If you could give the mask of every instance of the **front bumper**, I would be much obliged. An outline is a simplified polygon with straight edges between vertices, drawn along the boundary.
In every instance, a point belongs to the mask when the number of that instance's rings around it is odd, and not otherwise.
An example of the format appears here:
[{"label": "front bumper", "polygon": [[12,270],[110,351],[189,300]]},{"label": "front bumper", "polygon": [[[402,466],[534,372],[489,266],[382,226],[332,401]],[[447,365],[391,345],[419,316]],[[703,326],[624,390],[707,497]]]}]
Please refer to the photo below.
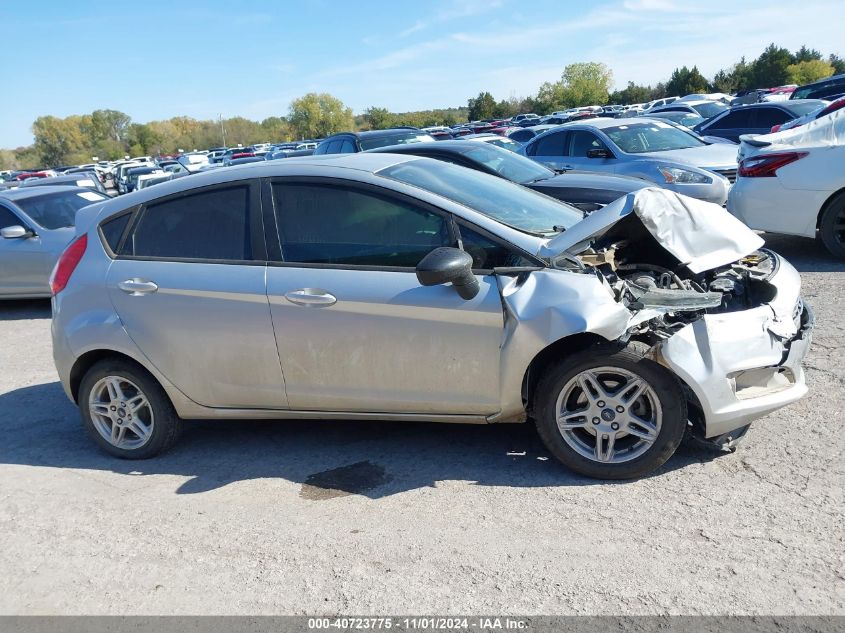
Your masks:
[{"label": "front bumper", "polygon": [[799,299],[800,279],[793,266],[781,260],[778,272],[768,281],[777,288],[777,295],[772,302],[744,311],[706,315],[697,321],[686,326],[654,349],[654,358],[678,375],[694,393],[700,405],[706,438],[716,437],[743,427],[755,420],[796,401],[806,394],[807,388],[801,363],[809,349],[813,324],[812,310]]}]

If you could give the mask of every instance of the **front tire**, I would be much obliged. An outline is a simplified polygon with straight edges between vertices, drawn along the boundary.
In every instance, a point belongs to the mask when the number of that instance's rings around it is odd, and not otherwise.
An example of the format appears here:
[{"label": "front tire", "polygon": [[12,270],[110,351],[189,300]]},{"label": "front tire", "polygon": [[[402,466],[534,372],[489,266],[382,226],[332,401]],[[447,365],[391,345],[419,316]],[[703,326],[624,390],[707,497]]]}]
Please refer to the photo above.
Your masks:
[{"label": "front tire", "polygon": [[135,364],[119,359],[107,359],[94,364],[81,380],[78,399],[83,425],[94,440],[105,452],[117,457],[127,459],[143,459],[151,457],[169,449],[177,440],[181,431],[181,422],[164,390],[150,374]]},{"label": "front tire", "polygon": [[819,227],[819,236],[822,242],[830,253],[834,256],[841,259],[845,259],[845,193],[841,193],[831,201],[820,218]]},{"label": "front tire", "polygon": [[625,345],[601,345],[575,354],[548,368],[536,386],[533,405],[538,433],[548,449],[561,463],[579,474],[598,479],[629,479],[647,475],[663,464],[674,454],[684,435],[687,421],[686,401],[679,381],[668,371],[656,363],[644,357],[646,347],[638,342]]}]

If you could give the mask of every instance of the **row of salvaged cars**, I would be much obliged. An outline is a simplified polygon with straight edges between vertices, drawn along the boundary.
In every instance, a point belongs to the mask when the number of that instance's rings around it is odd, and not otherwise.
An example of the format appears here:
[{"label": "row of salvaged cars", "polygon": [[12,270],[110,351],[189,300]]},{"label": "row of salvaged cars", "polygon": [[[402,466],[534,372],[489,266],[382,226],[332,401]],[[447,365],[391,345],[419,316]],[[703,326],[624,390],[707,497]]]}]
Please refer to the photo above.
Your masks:
[{"label": "row of salvaged cars", "polygon": [[349,419],[481,423],[533,422],[551,455],[581,475],[626,479],[651,473],[669,459],[684,437],[731,450],[755,420],[801,398],[807,389],[801,363],[810,343],[813,316],[800,294],[800,276],[786,260],[768,249],[752,228],[819,237],[834,254],[845,255],[844,115],[839,110],[783,132],[742,138],[741,145],[710,142],[682,125],[657,118],[592,118],[552,127],[522,145],[496,133],[439,142],[422,130],[405,128],[333,135],[302,151],[313,154],[205,169],[116,197],[77,187],[21,187],[0,195],[0,286],[7,297],[52,296],[54,356],[61,381],[94,441],[113,456],[149,458],[174,445],[184,419],[245,418]]}]

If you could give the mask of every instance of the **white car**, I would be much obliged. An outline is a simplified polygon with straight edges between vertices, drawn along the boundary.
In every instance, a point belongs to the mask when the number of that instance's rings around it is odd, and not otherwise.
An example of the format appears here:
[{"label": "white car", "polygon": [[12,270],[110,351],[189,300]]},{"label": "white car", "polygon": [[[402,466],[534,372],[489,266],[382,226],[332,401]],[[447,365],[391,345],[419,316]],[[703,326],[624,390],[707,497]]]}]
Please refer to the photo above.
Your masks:
[{"label": "white car", "polygon": [[752,229],[806,237],[819,237],[826,247],[834,256],[845,259],[845,171],[842,167],[845,163],[845,109],[798,128],[772,134],[741,138],[738,177],[730,192],[727,204],[728,210]]}]

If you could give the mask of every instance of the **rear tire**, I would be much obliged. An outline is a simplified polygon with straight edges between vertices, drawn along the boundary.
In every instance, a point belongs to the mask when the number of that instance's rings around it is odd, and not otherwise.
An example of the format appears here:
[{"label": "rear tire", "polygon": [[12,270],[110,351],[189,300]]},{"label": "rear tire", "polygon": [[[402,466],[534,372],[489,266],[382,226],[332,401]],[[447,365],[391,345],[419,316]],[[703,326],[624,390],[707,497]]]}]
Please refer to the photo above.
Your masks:
[{"label": "rear tire", "polygon": [[831,254],[836,257],[841,259],[845,259],[845,193],[840,193],[827,206],[820,219],[819,226],[819,237],[824,245]]},{"label": "rear tire", "polygon": [[533,405],[538,433],[548,449],[561,463],[579,474],[598,479],[629,479],[647,475],[662,465],[674,454],[684,435],[687,422],[686,400],[680,382],[667,369],[644,357],[646,346],[636,342],[625,345],[600,345],[575,354],[549,367],[539,381],[533,396]]},{"label": "rear tire", "polygon": [[78,399],[83,425],[96,443],[106,452],[116,457],[127,459],[145,459],[160,454],[173,446],[181,433],[182,423],[164,390],[148,372],[136,364],[120,359],[105,359],[93,365],[81,380]]}]

